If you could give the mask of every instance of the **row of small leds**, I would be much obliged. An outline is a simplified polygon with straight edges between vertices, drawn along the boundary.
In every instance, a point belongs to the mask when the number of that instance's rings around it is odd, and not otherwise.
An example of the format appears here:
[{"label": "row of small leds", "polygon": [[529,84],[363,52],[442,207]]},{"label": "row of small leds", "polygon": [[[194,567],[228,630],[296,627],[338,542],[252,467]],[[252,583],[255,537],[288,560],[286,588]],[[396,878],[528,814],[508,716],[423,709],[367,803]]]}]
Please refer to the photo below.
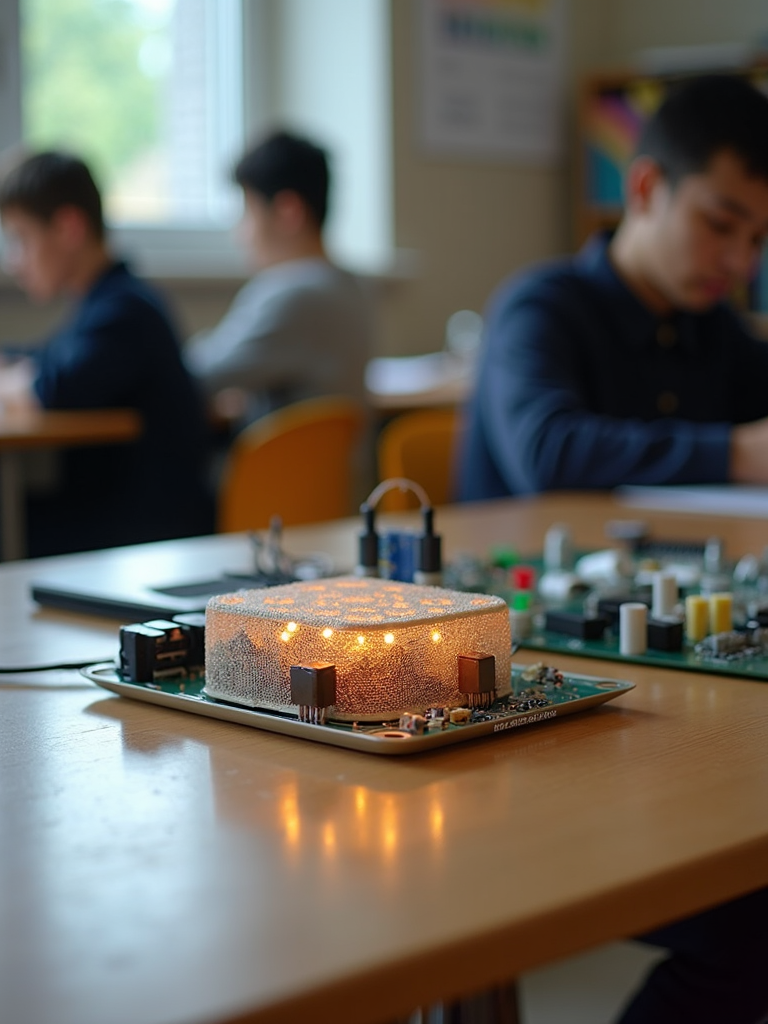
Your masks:
[{"label": "row of small leds", "polygon": [[[286,625],[284,630],[279,634],[279,638],[284,642],[289,642],[297,632],[299,628],[296,622],[290,621]],[[395,641],[395,634],[391,632],[383,633],[383,640],[386,645],[392,645]],[[433,643],[440,643],[442,639],[442,635],[439,631],[435,630],[431,632],[430,636]],[[326,639],[331,639],[335,632],[329,627],[325,627],[321,632],[321,636]],[[366,637],[362,634],[358,634],[357,639],[358,645],[362,646],[366,644]]]}]

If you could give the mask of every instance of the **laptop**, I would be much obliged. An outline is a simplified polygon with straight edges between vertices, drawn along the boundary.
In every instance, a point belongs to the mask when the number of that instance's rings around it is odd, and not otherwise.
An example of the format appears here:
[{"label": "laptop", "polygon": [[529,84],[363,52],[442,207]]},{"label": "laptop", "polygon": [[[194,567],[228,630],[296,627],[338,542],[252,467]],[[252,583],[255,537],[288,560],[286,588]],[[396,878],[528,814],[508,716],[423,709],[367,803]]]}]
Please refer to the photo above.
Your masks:
[{"label": "laptop", "polygon": [[257,588],[333,574],[334,568],[329,559],[317,556],[298,559],[287,556],[274,539],[223,534],[217,538],[203,537],[186,541],[182,555],[174,542],[141,545],[51,559],[52,569],[41,569],[40,576],[31,582],[31,597],[42,606],[117,619],[126,624],[204,610],[210,597],[243,589]]}]

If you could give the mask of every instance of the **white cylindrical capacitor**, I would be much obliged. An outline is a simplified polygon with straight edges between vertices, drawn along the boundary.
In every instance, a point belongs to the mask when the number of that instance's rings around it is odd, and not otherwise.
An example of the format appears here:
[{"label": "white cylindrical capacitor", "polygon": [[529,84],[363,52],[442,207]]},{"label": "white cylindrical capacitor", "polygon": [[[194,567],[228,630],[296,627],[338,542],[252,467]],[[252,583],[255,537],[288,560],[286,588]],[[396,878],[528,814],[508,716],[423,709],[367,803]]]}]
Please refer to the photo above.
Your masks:
[{"label": "white cylindrical capacitor", "polygon": [[620,626],[619,646],[621,655],[637,655],[645,653],[647,649],[647,618],[648,609],[645,604],[637,602],[626,602],[619,606]]},{"label": "white cylindrical capacitor", "polygon": [[533,617],[530,610],[520,610],[510,609],[510,622],[512,639],[519,641],[527,639],[532,635],[533,629]]},{"label": "white cylindrical capacitor", "polygon": [[543,556],[545,570],[570,570],[573,566],[573,549],[571,532],[568,526],[561,524],[554,524],[545,533]]},{"label": "white cylindrical capacitor", "polygon": [[676,577],[672,573],[658,572],[653,575],[652,588],[652,617],[659,619],[672,615],[678,598],[678,589]]}]

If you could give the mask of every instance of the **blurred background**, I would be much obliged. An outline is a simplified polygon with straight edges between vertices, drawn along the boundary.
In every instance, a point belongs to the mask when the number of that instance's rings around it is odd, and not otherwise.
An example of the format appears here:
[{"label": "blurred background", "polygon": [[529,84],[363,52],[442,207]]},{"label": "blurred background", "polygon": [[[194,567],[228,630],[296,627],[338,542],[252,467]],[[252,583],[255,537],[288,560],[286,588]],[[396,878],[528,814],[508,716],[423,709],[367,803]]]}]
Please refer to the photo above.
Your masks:
[{"label": "blurred background", "polygon": [[[700,69],[759,66],[768,35],[768,7],[758,0],[487,0],[3,0],[0,10],[0,145],[69,146],[94,165],[107,195],[107,213],[122,252],[170,293],[187,335],[218,322],[247,273],[233,234],[241,203],[227,176],[234,158],[249,141],[279,122],[314,137],[332,152],[334,179],[329,242],[340,263],[369,276],[379,295],[379,356],[432,352],[444,345],[448,318],[459,309],[481,311],[497,282],[526,264],[573,250],[591,228],[609,219],[620,195],[620,160],[630,151],[637,113],[654,101],[656,77]],[[40,337],[61,311],[34,308],[0,277],[0,343]],[[507,144],[466,132],[473,90],[522,106],[530,123],[503,126]],[[440,102],[459,130],[440,134]],[[754,308],[766,305],[759,291],[749,301]],[[528,138],[516,146],[514,131]]]}]

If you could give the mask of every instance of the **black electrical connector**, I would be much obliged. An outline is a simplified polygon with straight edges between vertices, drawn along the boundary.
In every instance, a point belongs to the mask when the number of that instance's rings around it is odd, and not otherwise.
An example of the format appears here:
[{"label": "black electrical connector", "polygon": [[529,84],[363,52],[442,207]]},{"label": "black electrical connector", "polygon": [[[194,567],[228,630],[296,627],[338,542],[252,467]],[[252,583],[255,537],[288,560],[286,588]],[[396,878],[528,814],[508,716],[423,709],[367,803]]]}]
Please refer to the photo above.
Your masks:
[{"label": "black electrical connector", "polygon": [[441,536],[434,534],[434,513],[431,505],[422,509],[424,532],[418,541],[418,561],[414,575],[414,582],[425,585],[440,585],[442,581],[442,569]]},{"label": "black electrical connector", "polygon": [[379,575],[379,538],[375,528],[375,508],[365,503],[359,508],[364,518],[365,531],[359,537],[359,550],[357,572],[358,576],[375,577]]}]

